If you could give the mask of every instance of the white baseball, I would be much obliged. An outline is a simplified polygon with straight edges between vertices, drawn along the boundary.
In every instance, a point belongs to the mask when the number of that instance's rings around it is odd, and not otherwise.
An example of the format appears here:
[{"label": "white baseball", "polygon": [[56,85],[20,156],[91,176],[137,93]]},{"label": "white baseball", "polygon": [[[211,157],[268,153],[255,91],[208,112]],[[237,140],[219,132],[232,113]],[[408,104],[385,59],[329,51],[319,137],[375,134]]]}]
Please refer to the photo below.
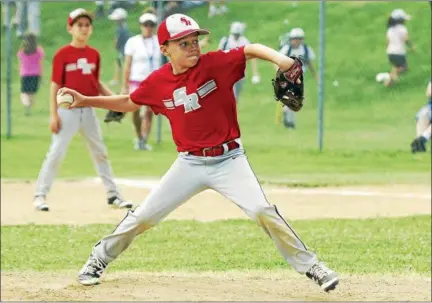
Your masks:
[{"label": "white baseball", "polygon": [[256,76],[253,76],[251,81],[252,81],[253,84],[259,84],[260,82],[260,76],[254,75]]},{"label": "white baseball", "polygon": [[72,95],[70,94],[66,94],[62,95],[57,95],[57,102],[58,106],[63,108],[67,108],[72,104],[74,100]]},{"label": "white baseball", "polygon": [[333,86],[338,87],[339,86],[339,82],[336,80],[334,81],[333,82]]}]

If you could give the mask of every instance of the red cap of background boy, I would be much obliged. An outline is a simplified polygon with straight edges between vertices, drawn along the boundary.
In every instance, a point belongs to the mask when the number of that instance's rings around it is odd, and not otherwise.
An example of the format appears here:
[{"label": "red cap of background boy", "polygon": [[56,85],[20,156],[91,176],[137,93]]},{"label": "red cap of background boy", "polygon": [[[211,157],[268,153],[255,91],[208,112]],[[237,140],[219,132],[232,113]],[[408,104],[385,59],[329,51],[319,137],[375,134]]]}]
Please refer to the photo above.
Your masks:
[{"label": "red cap of background boy", "polygon": [[89,19],[92,24],[93,19],[93,15],[89,12],[82,8],[78,8],[71,12],[68,17],[68,25],[73,25],[73,24],[77,19],[81,17],[85,17]]},{"label": "red cap of background boy", "polygon": [[207,29],[201,29],[196,21],[189,17],[183,14],[173,14],[166,18],[160,25],[158,31],[158,40],[160,45],[162,45],[166,42],[172,40],[176,40],[184,37],[192,33],[197,33],[201,35],[206,35],[210,33]]}]

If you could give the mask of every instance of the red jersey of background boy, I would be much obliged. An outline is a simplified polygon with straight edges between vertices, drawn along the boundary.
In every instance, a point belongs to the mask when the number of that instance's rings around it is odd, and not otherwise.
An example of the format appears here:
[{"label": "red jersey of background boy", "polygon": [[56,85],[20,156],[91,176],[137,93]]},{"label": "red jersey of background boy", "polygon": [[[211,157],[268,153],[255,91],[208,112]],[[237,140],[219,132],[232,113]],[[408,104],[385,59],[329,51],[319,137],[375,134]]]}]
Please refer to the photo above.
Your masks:
[{"label": "red jersey of background boy", "polygon": [[75,90],[84,95],[91,96],[96,96],[100,94],[99,84],[100,62],[100,55],[98,51],[92,47],[86,46],[83,48],[74,47],[70,45],[66,45],[57,51],[53,59],[52,76],[51,80],[62,87],[64,86]]},{"label": "red jersey of background boy", "polygon": [[150,106],[155,114],[163,114],[168,118],[171,125],[173,138],[179,152],[186,151],[195,151],[202,148],[216,146],[240,137],[235,98],[233,90],[233,86],[236,82],[244,77],[246,62],[244,46],[226,51],[209,52],[201,56],[197,64],[182,74],[174,75],[170,63],[166,64],[152,74],[140,84],[139,88],[130,95],[131,100],[136,104]]}]

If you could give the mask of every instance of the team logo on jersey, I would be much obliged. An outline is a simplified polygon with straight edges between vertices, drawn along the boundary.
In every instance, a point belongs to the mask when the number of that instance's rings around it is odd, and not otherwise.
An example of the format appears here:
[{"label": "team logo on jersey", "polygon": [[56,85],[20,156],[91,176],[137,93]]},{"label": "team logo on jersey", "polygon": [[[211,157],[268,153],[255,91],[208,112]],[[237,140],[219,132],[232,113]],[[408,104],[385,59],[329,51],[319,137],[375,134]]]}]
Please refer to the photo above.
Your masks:
[{"label": "team logo on jersey", "polygon": [[182,87],[174,90],[173,95],[173,99],[163,100],[164,105],[168,109],[173,110],[177,107],[184,106],[185,113],[187,113],[201,108],[199,100],[205,97],[218,88],[217,87],[215,80],[210,80],[203,85],[197,89],[196,93],[187,94],[186,87]]},{"label": "team logo on jersey", "polygon": [[79,58],[76,63],[71,63],[66,65],[66,72],[72,71],[81,70],[83,75],[87,75],[92,73],[92,70],[97,66],[93,63],[88,63],[88,62],[87,58]]}]

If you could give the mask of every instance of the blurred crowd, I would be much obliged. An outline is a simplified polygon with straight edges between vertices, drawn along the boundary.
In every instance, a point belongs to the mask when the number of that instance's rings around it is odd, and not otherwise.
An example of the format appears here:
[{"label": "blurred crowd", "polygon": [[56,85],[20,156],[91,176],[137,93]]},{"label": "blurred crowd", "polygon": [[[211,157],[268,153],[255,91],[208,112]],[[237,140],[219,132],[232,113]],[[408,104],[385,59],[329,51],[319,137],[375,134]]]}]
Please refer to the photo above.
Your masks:
[{"label": "blurred crowd", "polygon": [[[22,37],[26,31],[38,36],[40,35],[40,4],[41,0],[34,0],[18,1],[8,0],[11,3],[10,7],[12,8],[12,13],[10,13],[11,19],[10,25],[16,28],[16,37]],[[2,13],[3,27],[8,26],[7,22],[6,13],[6,5],[2,5]]]},{"label": "blurred crowd", "polygon": [[[175,13],[186,13],[189,9],[208,4],[208,18],[214,18],[220,15],[229,13],[229,7],[223,0],[203,1],[164,1],[162,5],[163,12],[156,11],[160,8],[157,1],[142,1],[132,0],[114,1],[95,1],[94,17],[107,19],[117,23],[114,41],[116,50],[115,67],[112,79],[109,83],[111,87],[119,86],[119,91],[126,93],[132,92],[143,79],[152,71],[160,67],[160,62],[165,63],[169,60],[159,54],[156,36],[157,16],[160,12],[163,19]],[[28,115],[37,92],[42,71],[41,61],[44,56],[43,49],[36,41],[41,34],[40,21],[40,0],[28,0],[26,1],[11,1],[14,10],[11,24],[16,27],[16,36],[24,39],[18,55],[20,63],[20,74],[22,81],[21,99]],[[410,38],[407,23],[413,17],[402,9],[394,9],[388,16],[385,38],[387,40],[385,52],[390,66],[390,71],[376,74],[376,81],[390,87],[397,85],[402,75],[408,72],[408,52],[416,53],[417,49]],[[309,73],[315,81],[319,80],[314,63],[316,56],[313,48],[307,41],[304,29],[295,24],[289,26],[285,21],[287,31],[279,34],[278,50],[285,55],[299,57],[303,64],[303,70],[307,78]],[[411,145],[411,149],[413,153],[426,151],[426,144],[430,139],[431,107],[429,82],[427,105],[420,105],[416,118],[416,135]],[[252,43],[246,34],[247,24],[238,19],[233,21],[227,28],[227,34],[220,38],[217,49],[227,50]],[[151,150],[147,142],[151,131],[152,114],[150,110],[143,109],[131,116],[136,134],[135,149],[140,150]],[[295,113],[277,103],[276,112],[276,123],[281,124],[288,129],[296,129]],[[133,35],[127,27],[128,12],[140,5],[145,6],[138,20],[141,32]],[[252,60],[251,65],[252,71],[251,84],[259,84],[261,80],[256,61]],[[236,83],[233,89],[238,103],[245,83],[245,78]],[[207,48],[210,42],[207,37],[199,42],[202,48]],[[3,14],[3,26],[6,20]],[[299,4],[292,2],[293,7]]]}]

